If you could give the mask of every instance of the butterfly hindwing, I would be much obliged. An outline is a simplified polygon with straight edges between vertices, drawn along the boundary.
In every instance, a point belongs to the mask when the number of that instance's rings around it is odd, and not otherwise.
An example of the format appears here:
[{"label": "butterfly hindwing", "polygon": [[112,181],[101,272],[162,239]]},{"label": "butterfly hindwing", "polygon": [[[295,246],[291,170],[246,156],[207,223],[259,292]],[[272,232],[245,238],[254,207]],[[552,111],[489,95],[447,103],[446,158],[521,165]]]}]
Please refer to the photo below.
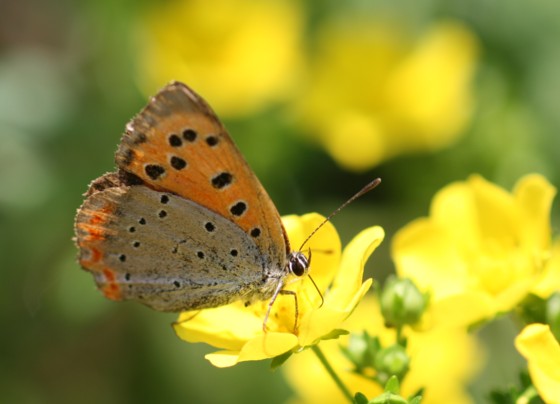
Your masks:
[{"label": "butterfly hindwing", "polygon": [[263,276],[263,268],[271,264],[261,254],[254,240],[246,236],[244,230],[230,221],[192,201],[168,192],[156,191],[141,185],[127,185],[113,173],[96,180],[90,189],[90,194],[79,211],[76,221],[77,242],[80,248],[80,264],[93,273],[99,287],[107,297],[117,300],[126,299],[137,300],[160,311],[177,311],[219,306],[240,299],[269,298],[275,285],[273,278]]}]

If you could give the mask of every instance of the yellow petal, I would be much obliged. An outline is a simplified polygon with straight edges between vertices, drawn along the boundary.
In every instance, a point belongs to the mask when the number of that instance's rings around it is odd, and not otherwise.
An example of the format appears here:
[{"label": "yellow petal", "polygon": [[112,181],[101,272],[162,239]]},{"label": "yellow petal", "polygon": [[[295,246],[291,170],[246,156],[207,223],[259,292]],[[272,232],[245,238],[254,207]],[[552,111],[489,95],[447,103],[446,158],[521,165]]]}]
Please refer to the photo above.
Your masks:
[{"label": "yellow petal", "polygon": [[288,333],[282,333],[268,332],[250,340],[244,345],[239,354],[239,361],[261,360],[263,359],[272,358],[290,350],[298,345],[298,338],[294,334]]},{"label": "yellow petal", "polygon": [[478,291],[467,291],[460,294],[451,295],[437,300],[431,304],[429,312],[429,318],[424,320],[428,322],[427,326],[434,325],[443,325],[450,328],[455,327],[459,327],[475,323],[493,316],[495,312],[494,300],[488,294]]},{"label": "yellow petal", "polygon": [[481,235],[484,239],[498,240],[507,247],[515,245],[515,241],[520,229],[519,214],[512,195],[502,188],[489,182],[477,175],[472,175],[467,182],[473,191],[473,195],[475,199],[477,216],[477,224],[480,229]]},{"label": "yellow petal", "polygon": [[205,358],[213,365],[220,368],[230,367],[236,365],[239,361],[239,351],[218,351],[213,353],[205,355]]},{"label": "yellow petal", "polygon": [[529,373],[537,390],[546,403],[553,404],[560,404],[560,381],[556,378],[551,376],[548,372],[537,366],[530,364],[528,366]]},{"label": "yellow petal", "polygon": [[351,315],[353,310],[363,298],[371,286],[373,280],[368,278],[361,286],[359,290],[355,292],[353,298],[349,303],[346,308],[340,309],[334,309],[325,305],[318,309],[308,313],[302,320],[299,335],[299,342],[300,346],[309,346],[317,343],[319,339],[335,329],[341,327],[344,321]]},{"label": "yellow petal", "polygon": [[299,341],[301,346],[307,346],[313,344],[318,339],[339,326],[351,313],[354,308],[365,294],[371,285],[371,279],[362,283],[364,265],[368,258],[384,238],[384,232],[382,228],[375,226],[360,232],[348,245],[344,250],[340,266],[332,285],[325,297],[325,301],[323,306],[307,313],[303,316],[299,330]]},{"label": "yellow petal", "polygon": [[464,246],[465,249],[476,249],[480,243],[480,230],[478,226],[478,213],[472,189],[464,182],[455,182],[446,186],[436,193],[432,201],[430,208],[430,220],[440,228],[445,231],[445,237],[450,245],[452,243],[458,246]]},{"label": "yellow petal", "polygon": [[534,287],[532,291],[534,293],[545,299],[549,297],[554,291],[560,291],[560,239],[553,246],[551,250],[551,256],[546,262],[542,275],[538,282]]},{"label": "yellow petal", "polygon": [[474,249],[488,239],[502,243],[508,242],[508,246],[514,245],[515,238],[519,230],[519,217],[513,197],[503,189],[487,181],[478,175],[473,175],[465,182],[459,182],[447,186],[437,193],[431,205],[431,216],[433,220],[445,227],[454,238],[455,242],[463,244],[468,249]]},{"label": "yellow petal", "polygon": [[555,403],[560,403],[560,368],[558,365],[560,362],[560,346],[558,342],[550,331],[550,326],[542,324],[530,324],[524,328],[515,341],[515,345],[519,352],[527,359],[530,373],[533,382],[539,393],[546,402]]},{"label": "yellow petal", "polygon": [[364,266],[368,258],[384,239],[384,230],[378,226],[374,226],[362,231],[348,244],[344,250],[339,270],[336,275],[329,293],[325,300],[325,306],[345,310],[353,300],[356,293],[362,288]]},{"label": "yellow petal", "polygon": [[232,304],[211,309],[207,309],[196,312],[186,312],[181,314],[178,320],[174,325],[175,331],[180,338],[188,342],[204,342],[216,347],[231,350],[240,350],[247,340],[255,337],[258,333],[262,333],[263,318],[256,316],[252,311],[244,310],[244,306],[241,301]]},{"label": "yellow petal", "polygon": [[542,175],[532,174],[524,177],[518,181],[514,189],[514,193],[517,203],[521,210],[520,217],[522,231],[520,235],[525,245],[538,251],[549,247],[551,234],[550,223],[550,212],[553,199],[556,193],[556,190]]},{"label": "yellow petal", "polygon": [[208,354],[204,357],[217,367],[228,367],[233,366],[240,362],[266,359],[274,357],[284,353],[297,346],[298,340],[295,335],[286,333],[277,333],[269,332],[248,341],[239,351],[220,351]]},{"label": "yellow petal", "polygon": [[436,299],[461,292],[468,288],[470,282],[466,264],[460,251],[447,229],[439,224],[435,224],[427,218],[421,218],[410,223],[396,233],[392,241],[392,255],[396,265],[397,272],[400,277],[412,279],[421,290],[431,292]]}]

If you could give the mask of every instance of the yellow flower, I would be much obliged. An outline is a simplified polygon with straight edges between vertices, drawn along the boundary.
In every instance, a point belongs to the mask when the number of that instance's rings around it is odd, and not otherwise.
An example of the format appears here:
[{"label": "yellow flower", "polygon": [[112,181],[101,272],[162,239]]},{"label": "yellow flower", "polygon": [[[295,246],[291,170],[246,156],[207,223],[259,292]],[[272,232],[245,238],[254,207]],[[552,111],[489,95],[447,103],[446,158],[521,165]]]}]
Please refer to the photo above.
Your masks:
[{"label": "yellow flower", "polygon": [[531,378],[539,394],[546,403],[556,404],[560,403],[560,345],[551,332],[548,325],[534,323],[525,327],[515,340],[515,345],[517,349],[528,362],[528,367]]},{"label": "yellow flower", "polygon": [[533,174],[520,179],[511,194],[477,175],[471,176],[467,181],[450,184],[438,192],[432,202],[429,217],[417,219],[404,227],[393,237],[392,252],[399,276],[411,278],[420,289],[431,293],[430,319],[437,324],[470,324],[490,318],[496,314],[509,311],[533,289],[538,286],[541,278],[559,265],[550,259],[551,247],[550,208],[556,189],[541,175]]},{"label": "yellow flower", "polygon": [[447,146],[459,137],[470,117],[473,106],[471,84],[477,58],[478,46],[474,35],[465,27],[455,22],[444,22],[434,26],[417,40],[405,36],[396,25],[377,23],[370,19],[354,17],[350,21],[338,21],[325,25],[319,36],[318,53],[310,68],[308,80],[309,84],[301,99],[300,112],[310,130],[340,165],[355,171],[366,170],[394,156],[408,152],[437,150]]},{"label": "yellow flower", "polygon": [[[427,332],[420,333],[407,328],[404,335],[408,338],[407,353],[411,359],[409,371],[401,385],[401,395],[405,397],[417,393],[420,388],[425,388],[422,403],[453,403],[460,404],[472,402],[465,387],[480,366],[482,360],[481,353],[474,338],[470,336],[463,330],[447,328],[440,328]],[[345,398],[312,352],[308,350],[292,358],[282,367],[289,383],[296,390],[298,397],[291,403],[321,403],[325,404],[346,402]],[[341,352],[340,345],[347,345],[349,337],[345,336],[335,341],[322,341],[321,348],[326,357],[339,376],[352,393],[361,392],[371,399],[383,393],[383,387],[364,377],[351,372],[352,364]],[[371,296],[366,296],[355,312],[344,324],[344,328],[360,334],[364,329],[373,336],[379,336],[383,347],[396,343],[396,330],[386,328],[376,299]]]},{"label": "yellow flower", "polygon": [[234,116],[251,113],[265,104],[288,95],[294,88],[294,79],[301,62],[300,40],[302,29],[302,12],[299,3],[283,0],[262,2],[258,0],[170,0],[147,9],[140,19],[136,30],[137,34],[138,76],[141,89],[147,94],[152,94],[164,84],[172,80],[184,81],[201,93],[222,116]]},{"label": "yellow flower", "polygon": [[[294,299],[288,295],[279,296],[275,302],[270,316],[266,325],[269,331],[265,334],[262,329],[268,301],[259,302],[245,308],[242,301],[213,309],[182,313],[174,327],[178,336],[188,342],[204,342],[222,350],[205,356],[216,367],[234,366],[238,362],[271,358],[291,350],[295,352],[303,348],[314,344],[335,329],[348,317],[370,287],[372,279],[362,282],[363,268],[366,260],[383,239],[384,233],[380,227],[371,227],[359,233],[341,254],[340,241],[333,225],[329,222],[310,239],[309,247],[313,253],[310,274],[324,297],[324,303],[321,307],[321,297],[310,280],[305,278],[290,284],[285,288],[296,292],[298,301],[298,328],[294,331],[295,318]],[[302,216],[287,216],[282,219],[293,246],[299,246],[308,235],[325,219],[316,213]]]}]

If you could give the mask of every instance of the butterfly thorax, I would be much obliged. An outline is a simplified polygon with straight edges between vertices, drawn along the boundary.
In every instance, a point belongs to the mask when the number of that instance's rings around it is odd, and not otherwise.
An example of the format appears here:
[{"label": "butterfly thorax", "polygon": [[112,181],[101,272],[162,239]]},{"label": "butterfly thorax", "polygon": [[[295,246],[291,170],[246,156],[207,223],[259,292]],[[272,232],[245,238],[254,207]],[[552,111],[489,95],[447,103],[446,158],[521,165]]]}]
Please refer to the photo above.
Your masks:
[{"label": "butterfly thorax", "polygon": [[244,298],[247,305],[251,304],[257,301],[267,300],[275,297],[285,285],[289,284],[295,278],[300,278],[308,274],[310,261],[301,251],[292,251],[287,255],[284,267],[280,269],[275,267],[269,268],[266,272],[262,284],[258,285],[250,285],[249,292]]}]

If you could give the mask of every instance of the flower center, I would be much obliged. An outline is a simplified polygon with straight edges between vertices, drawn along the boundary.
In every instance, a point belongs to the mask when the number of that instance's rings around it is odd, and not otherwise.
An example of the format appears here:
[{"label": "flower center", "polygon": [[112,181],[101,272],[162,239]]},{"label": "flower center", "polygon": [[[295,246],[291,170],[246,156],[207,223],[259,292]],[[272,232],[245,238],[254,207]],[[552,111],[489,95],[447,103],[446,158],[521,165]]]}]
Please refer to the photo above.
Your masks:
[{"label": "flower center", "polygon": [[501,240],[491,239],[486,239],[479,252],[471,262],[471,272],[475,278],[480,288],[495,296],[521,283],[530,284],[532,279],[541,270],[542,265],[535,252],[526,250],[522,246],[511,244],[506,246]]}]

